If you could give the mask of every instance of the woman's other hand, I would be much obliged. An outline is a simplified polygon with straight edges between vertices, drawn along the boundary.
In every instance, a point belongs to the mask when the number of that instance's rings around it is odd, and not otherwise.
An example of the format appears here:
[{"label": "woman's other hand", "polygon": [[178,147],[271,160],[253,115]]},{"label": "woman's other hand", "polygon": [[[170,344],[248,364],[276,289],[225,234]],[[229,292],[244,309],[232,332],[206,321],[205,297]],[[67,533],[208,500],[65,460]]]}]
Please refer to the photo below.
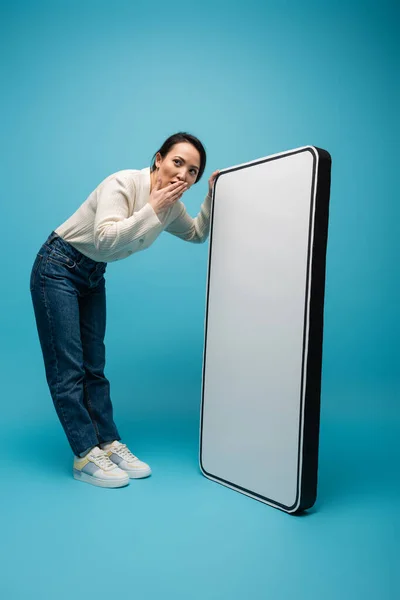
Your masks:
[{"label": "woman's other hand", "polygon": [[219,173],[219,170],[217,170],[213,172],[208,181],[209,186],[209,190],[208,194],[211,198],[212,193],[212,189],[214,184],[215,179]]},{"label": "woman's other hand", "polygon": [[149,198],[149,202],[156,214],[160,213],[169,208],[177,202],[188,188],[187,183],[181,181],[172,183],[161,189],[161,179],[159,176]]}]

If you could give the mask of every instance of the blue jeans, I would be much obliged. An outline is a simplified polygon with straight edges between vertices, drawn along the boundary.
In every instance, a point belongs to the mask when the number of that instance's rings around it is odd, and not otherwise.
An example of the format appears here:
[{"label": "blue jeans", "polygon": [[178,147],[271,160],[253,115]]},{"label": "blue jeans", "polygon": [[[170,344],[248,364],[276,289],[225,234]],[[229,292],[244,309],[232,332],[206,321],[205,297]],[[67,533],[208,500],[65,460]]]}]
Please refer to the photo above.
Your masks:
[{"label": "blue jeans", "polygon": [[105,357],[106,300],[104,275],[107,263],[95,261],[85,256],[53,231],[37,253],[30,276],[30,288],[36,321],[45,367],[47,381],[56,411],[74,454],[78,455],[100,443],[121,439],[114,423],[109,382],[104,375]]}]

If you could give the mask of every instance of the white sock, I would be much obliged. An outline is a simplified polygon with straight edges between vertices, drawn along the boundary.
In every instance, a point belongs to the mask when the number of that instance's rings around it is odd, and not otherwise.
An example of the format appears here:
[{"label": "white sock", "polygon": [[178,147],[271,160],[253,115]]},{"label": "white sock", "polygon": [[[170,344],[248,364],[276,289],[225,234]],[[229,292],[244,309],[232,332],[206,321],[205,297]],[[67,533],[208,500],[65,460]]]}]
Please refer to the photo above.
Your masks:
[{"label": "white sock", "polygon": [[109,448],[115,440],[114,441],[103,443],[100,444],[100,448],[104,450],[108,450]]},{"label": "white sock", "polygon": [[82,458],[86,456],[95,446],[92,447],[85,451],[79,454],[79,457]]}]

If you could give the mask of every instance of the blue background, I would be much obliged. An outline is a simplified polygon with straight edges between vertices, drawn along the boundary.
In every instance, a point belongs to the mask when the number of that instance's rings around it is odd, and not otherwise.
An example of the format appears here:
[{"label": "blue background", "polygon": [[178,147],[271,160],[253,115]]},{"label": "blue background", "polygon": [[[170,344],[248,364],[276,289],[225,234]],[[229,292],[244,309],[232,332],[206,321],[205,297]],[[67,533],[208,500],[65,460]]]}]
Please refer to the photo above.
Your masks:
[{"label": "blue background", "polygon": [[[232,598],[392,599],[400,588],[394,571],[398,555],[398,507],[399,343],[399,204],[395,176],[398,171],[398,45],[394,39],[399,15],[394,2],[260,2],[102,2],[1,2],[2,225],[1,362],[2,431],[1,526],[2,575],[0,589],[10,599],[33,597],[67,599],[128,594],[140,599],[171,598],[216,600]],[[328,150],[333,158],[326,292],[318,504],[304,517],[292,517],[205,479],[198,470],[198,433],[208,244],[197,246],[164,234],[149,250],[107,267],[107,375],[110,379],[116,419],[124,441],[153,468],[153,476],[118,491],[80,485],[72,479],[71,452],[55,414],[46,383],[29,291],[29,276],[34,257],[49,233],[70,216],[104,177],[120,169],[145,167],[168,134],[185,129],[201,138],[209,154],[204,179],[184,196],[189,212],[195,216],[207,190],[207,180],[212,171],[311,143]]]}]

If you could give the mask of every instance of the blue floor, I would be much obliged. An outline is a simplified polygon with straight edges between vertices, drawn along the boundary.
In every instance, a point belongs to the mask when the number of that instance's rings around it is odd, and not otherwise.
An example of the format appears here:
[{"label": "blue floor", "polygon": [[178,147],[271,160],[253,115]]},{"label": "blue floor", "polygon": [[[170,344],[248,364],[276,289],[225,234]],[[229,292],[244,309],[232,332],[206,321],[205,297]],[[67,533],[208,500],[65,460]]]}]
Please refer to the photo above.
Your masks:
[{"label": "blue floor", "polygon": [[124,437],[136,454],[151,464],[154,473],[149,479],[132,481],[128,487],[116,490],[101,489],[73,480],[71,472],[71,454],[56,418],[11,427],[3,440],[6,449],[1,486],[3,570],[0,586],[0,595],[8,600],[31,598],[66,600],[94,597],[109,598],[220,600],[251,598],[331,600],[388,600],[398,598],[398,517],[398,427],[394,423],[336,419],[331,415],[323,415],[321,427],[319,493],[315,507],[302,516],[291,516],[206,479],[198,469],[198,419],[196,415],[155,419],[144,416],[140,420],[130,421],[127,413],[124,420]]}]

